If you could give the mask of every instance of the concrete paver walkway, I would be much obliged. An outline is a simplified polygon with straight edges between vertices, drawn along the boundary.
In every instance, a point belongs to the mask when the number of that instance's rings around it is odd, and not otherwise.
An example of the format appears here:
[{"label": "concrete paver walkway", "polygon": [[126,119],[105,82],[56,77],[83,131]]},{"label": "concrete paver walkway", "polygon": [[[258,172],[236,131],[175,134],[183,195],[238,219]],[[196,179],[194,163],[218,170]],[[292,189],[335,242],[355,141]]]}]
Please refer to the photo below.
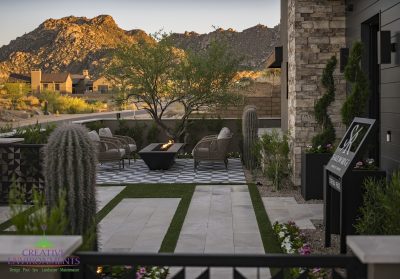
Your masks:
[{"label": "concrete paver walkway", "polygon": [[124,199],[100,222],[99,226],[100,236],[99,234],[100,251],[126,252],[149,252],[157,253],[159,249],[181,199],[179,198],[138,198],[136,199]]},{"label": "concrete paver walkway", "polygon": [[123,190],[127,187],[125,186],[103,186],[99,187],[100,186],[96,187],[97,197],[97,212],[98,212],[102,209],[115,197]]},{"label": "concrete paver walkway", "polygon": [[[213,186],[197,186],[196,188],[176,246],[175,253],[217,253],[240,254],[246,253],[257,254],[263,254],[264,250],[256,218],[247,185],[231,185],[229,186],[219,185]],[[230,268],[211,268],[211,278],[232,278],[233,270]],[[257,269],[238,269],[248,278],[257,278]],[[203,269],[199,268],[187,268],[186,275],[194,278],[200,274]],[[261,278],[270,278],[269,270],[265,268],[261,270]]]},{"label": "concrete paver walkway", "polygon": [[276,222],[283,223],[290,221],[294,221],[300,229],[315,229],[315,227],[310,220],[323,220],[323,204],[298,204],[294,197],[262,197],[263,203],[269,218],[272,224]]}]

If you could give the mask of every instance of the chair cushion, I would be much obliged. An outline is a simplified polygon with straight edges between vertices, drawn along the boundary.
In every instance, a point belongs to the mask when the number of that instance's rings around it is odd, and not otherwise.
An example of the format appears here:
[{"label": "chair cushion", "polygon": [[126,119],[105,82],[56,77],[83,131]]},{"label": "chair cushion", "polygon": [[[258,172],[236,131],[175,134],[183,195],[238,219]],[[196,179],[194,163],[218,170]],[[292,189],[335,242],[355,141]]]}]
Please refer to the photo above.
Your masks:
[{"label": "chair cushion", "polygon": [[100,128],[99,131],[99,135],[102,137],[113,137],[111,130],[107,127],[105,128]]},{"label": "chair cushion", "polygon": [[229,138],[231,135],[231,130],[230,132],[229,128],[225,127],[223,127],[217,137],[217,139],[222,139]]},{"label": "chair cushion", "polygon": [[100,138],[96,131],[93,130],[93,131],[88,132],[88,134],[89,138],[93,141],[98,142],[100,141]]},{"label": "chair cushion", "polygon": [[116,149],[108,149],[106,152],[106,153],[111,154],[118,154],[118,153],[122,155],[120,156],[124,156],[125,154],[125,149],[118,149],[120,150]]},{"label": "chair cushion", "polygon": [[201,147],[196,149],[196,154],[201,155],[208,155],[209,153],[209,148],[205,147]]},{"label": "chair cushion", "polygon": [[129,147],[130,152],[133,152],[137,150],[137,146],[134,144],[130,144],[128,145]]}]

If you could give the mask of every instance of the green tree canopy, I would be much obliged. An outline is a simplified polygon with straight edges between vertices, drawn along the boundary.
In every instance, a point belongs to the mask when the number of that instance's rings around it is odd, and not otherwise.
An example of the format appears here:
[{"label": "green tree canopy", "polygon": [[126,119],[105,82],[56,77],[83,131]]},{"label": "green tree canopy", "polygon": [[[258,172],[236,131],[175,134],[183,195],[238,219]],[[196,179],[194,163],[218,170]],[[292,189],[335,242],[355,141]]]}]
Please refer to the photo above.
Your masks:
[{"label": "green tree canopy", "polygon": [[[234,83],[234,78],[238,70],[240,60],[233,55],[223,43],[212,42],[205,50],[197,52],[186,52],[173,46],[167,35],[163,35],[153,42],[145,41],[126,46],[122,46],[113,53],[111,65],[106,74],[118,84],[121,90],[127,92],[125,97],[144,104],[144,108],[151,116],[159,127],[169,136],[177,140],[185,133],[188,117],[194,112],[203,107],[211,107],[232,102],[235,98],[228,92]],[[162,120],[167,109],[174,103],[183,105],[184,111],[177,128],[172,128],[165,125]]]}]

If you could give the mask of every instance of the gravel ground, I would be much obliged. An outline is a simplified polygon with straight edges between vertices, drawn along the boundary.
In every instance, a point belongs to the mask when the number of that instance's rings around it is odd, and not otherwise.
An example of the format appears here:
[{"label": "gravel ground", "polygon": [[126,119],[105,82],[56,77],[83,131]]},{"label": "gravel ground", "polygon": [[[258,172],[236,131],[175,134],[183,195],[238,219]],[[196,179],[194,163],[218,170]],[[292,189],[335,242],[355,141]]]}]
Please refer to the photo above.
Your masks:
[{"label": "gravel ground", "polygon": [[[296,187],[289,181],[285,181],[285,182],[281,190],[275,191],[272,186],[270,181],[265,178],[260,171],[254,174],[247,170],[245,170],[246,181],[249,183],[256,183],[261,196],[264,197],[294,197],[298,203],[305,203],[309,204],[316,203],[323,203],[323,200],[311,200],[305,201],[301,195],[300,187]],[[331,243],[331,247],[325,248],[324,245],[324,226],[322,220],[311,220],[316,228],[315,230],[302,230],[306,237],[306,241],[310,243],[313,253],[320,254],[336,254],[340,253],[339,236],[337,235],[332,235]]]}]

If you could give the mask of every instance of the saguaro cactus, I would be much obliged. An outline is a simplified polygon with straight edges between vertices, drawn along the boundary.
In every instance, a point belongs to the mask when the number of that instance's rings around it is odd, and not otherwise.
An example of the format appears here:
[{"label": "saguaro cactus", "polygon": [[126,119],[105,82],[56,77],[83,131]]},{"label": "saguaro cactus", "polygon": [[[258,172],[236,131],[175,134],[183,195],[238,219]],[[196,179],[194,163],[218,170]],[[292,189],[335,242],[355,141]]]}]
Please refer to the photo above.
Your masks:
[{"label": "saguaro cactus", "polygon": [[255,154],[253,154],[254,147],[258,137],[258,119],[256,110],[255,106],[245,106],[242,117],[242,122],[243,144],[243,161],[245,166],[249,169],[254,169],[256,160],[255,158]]},{"label": "saguaro cactus", "polygon": [[84,235],[88,236],[91,232],[96,232],[95,228],[96,204],[95,190],[96,178],[96,149],[93,143],[89,138],[87,134],[88,130],[82,126],[69,124],[58,127],[50,136],[47,144],[45,148],[45,164],[44,171],[46,190],[45,190],[48,209],[57,204],[61,192],[66,192],[66,213],[69,225],[66,233]]}]

